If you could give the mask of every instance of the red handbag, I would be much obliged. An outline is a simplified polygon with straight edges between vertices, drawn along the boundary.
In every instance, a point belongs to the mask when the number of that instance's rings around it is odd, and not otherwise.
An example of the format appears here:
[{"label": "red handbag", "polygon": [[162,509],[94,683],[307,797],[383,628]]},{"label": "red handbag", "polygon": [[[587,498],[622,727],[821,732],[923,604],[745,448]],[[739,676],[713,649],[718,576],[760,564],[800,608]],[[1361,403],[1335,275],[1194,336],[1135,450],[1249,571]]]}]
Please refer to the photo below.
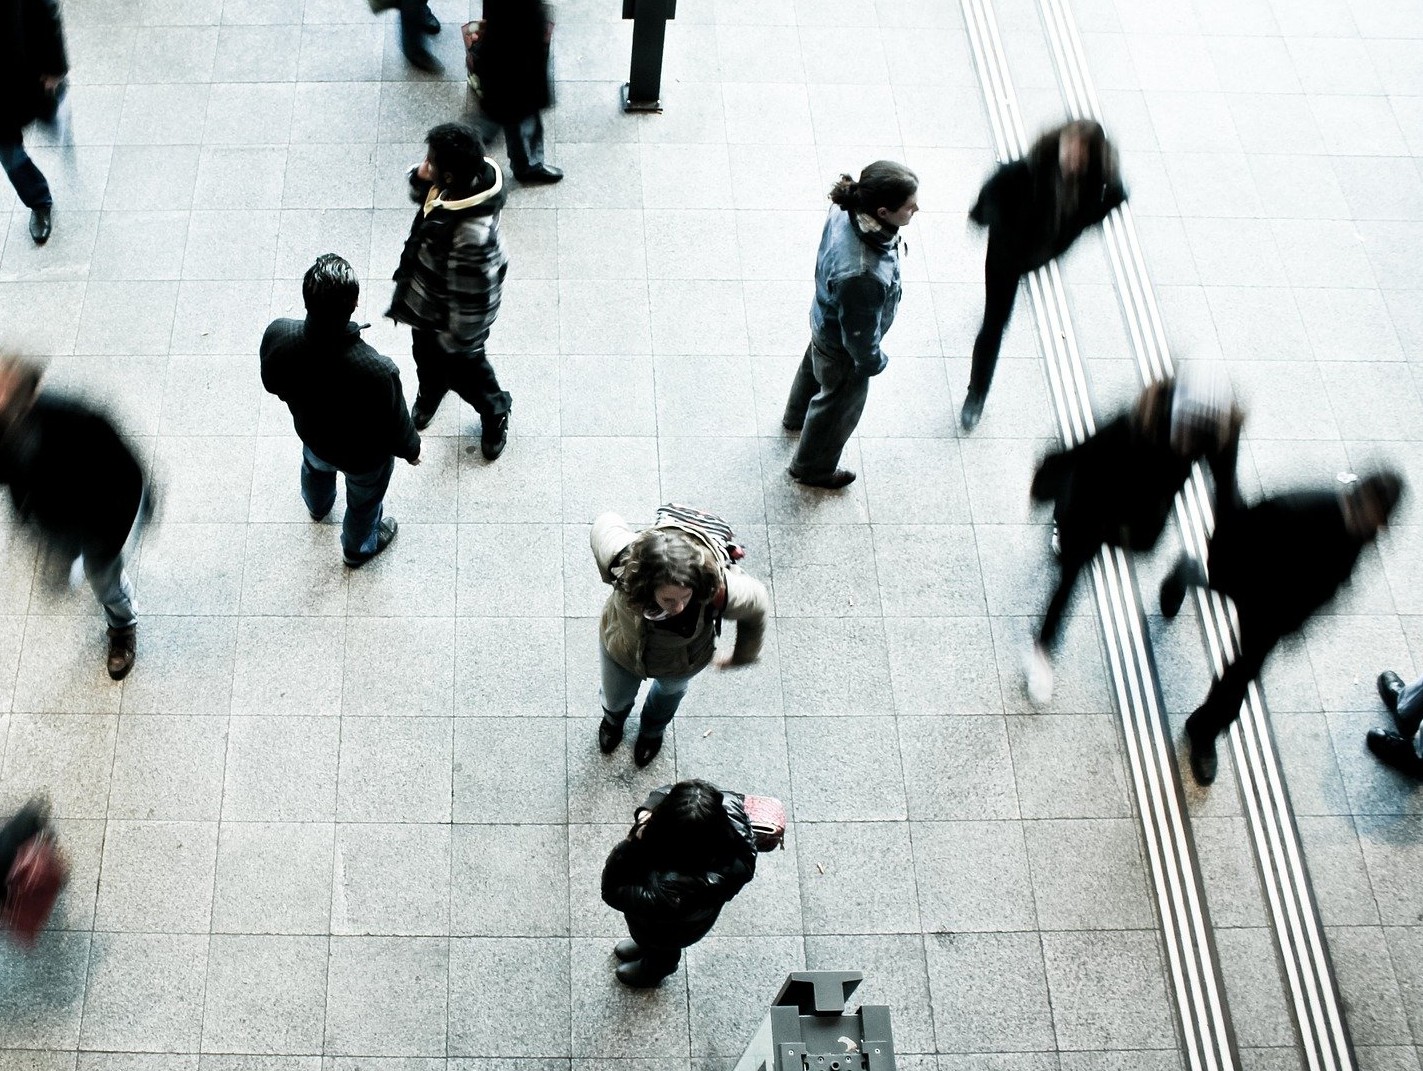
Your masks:
[{"label": "red handbag", "polygon": [[756,847],[759,852],[768,852],[783,848],[787,822],[786,810],[782,801],[774,797],[746,794],[743,798],[744,807],[755,838]]},{"label": "red handbag", "polygon": [[56,900],[68,881],[70,870],[68,862],[60,851],[52,833],[44,831],[30,838],[21,845],[6,879],[4,906],[0,918],[16,940],[25,945],[33,945],[52,912]]}]

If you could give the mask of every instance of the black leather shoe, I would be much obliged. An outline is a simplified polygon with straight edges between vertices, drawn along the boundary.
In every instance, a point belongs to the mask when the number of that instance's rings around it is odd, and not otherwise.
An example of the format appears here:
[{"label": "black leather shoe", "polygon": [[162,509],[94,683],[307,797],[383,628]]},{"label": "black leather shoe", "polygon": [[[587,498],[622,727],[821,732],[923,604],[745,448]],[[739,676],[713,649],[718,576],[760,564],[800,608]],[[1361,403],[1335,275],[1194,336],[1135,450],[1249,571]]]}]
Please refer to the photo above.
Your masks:
[{"label": "black leather shoe", "polygon": [[666,976],[664,975],[654,976],[645,969],[643,960],[639,959],[632,962],[626,962],[616,968],[615,973],[618,980],[629,987],[638,988],[652,988],[658,986]]},{"label": "black leather shoe", "polygon": [[1419,756],[1412,741],[1396,733],[1377,730],[1371,730],[1367,732],[1366,743],[1368,748],[1382,763],[1411,777],[1423,779],[1423,757]]},{"label": "black leather shoe", "polygon": [[426,35],[438,35],[441,29],[441,25],[438,19],[427,5],[420,23],[420,28]]},{"label": "black leather shoe", "polygon": [[663,743],[663,736],[649,737],[639,735],[635,741],[634,750],[634,762],[639,767],[646,767],[659,753]]},{"label": "black leather shoe", "polygon": [[1190,587],[1198,587],[1206,585],[1206,576],[1199,562],[1192,559],[1183,557],[1172,571],[1163,581],[1159,593],[1159,603],[1161,612],[1168,620],[1178,615]]},{"label": "black leather shoe", "polygon": [[621,720],[615,720],[614,715],[605,709],[603,718],[598,729],[598,742],[599,750],[604,754],[611,754],[619,745],[623,738],[625,720],[628,712],[623,712]]},{"label": "black leather shoe", "polygon": [[482,427],[481,438],[481,451],[485,460],[492,462],[501,455],[507,444],[507,435],[509,416],[507,412],[492,419]]},{"label": "black leather shoe", "polygon": [[383,552],[395,538],[398,531],[398,523],[395,518],[387,516],[379,522],[377,536],[377,545],[374,551],[357,555],[344,555],[344,563],[351,568],[357,568],[365,564]]},{"label": "black leather shoe", "polygon": [[29,227],[29,232],[35,244],[42,245],[46,243],[51,236],[52,230],[51,207],[45,206],[32,209]]},{"label": "black leather shoe", "polygon": [[413,66],[422,71],[432,74],[439,74],[443,72],[443,66],[440,62],[424,45],[420,44],[407,47],[403,49],[406,60]]},{"label": "black leather shoe", "polygon": [[136,626],[129,626],[125,628],[108,628],[109,646],[106,661],[106,668],[109,676],[116,681],[124,679],[133,667],[136,655]]},{"label": "black leather shoe", "polygon": [[1384,704],[1389,711],[1396,716],[1398,708],[1398,703],[1406,684],[1398,674],[1391,670],[1385,670],[1377,677],[1377,689]]},{"label": "black leather shoe", "polygon": [[432,421],[437,411],[439,403],[437,402],[433,405],[428,404],[422,395],[418,395],[411,411],[412,423],[417,431],[424,431]]},{"label": "black leather shoe", "polygon": [[561,181],[565,174],[561,169],[545,164],[540,164],[515,176],[520,183],[526,185],[551,184]]},{"label": "black leather shoe", "polygon": [[972,432],[980,420],[985,401],[985,396],[976,392],[970,391],[967,395],[961,409],[960,418],[960,424],[963,432]]},{"label": "black leather shoe", "polygon": [[1214,782],[1218,772],[1218,758],[1215,735],[1207,736],[1193,732],[1190,724],[1192,719],[1188,719],[1186,726],[1186,735],[1188,743],[1190,764],[1193,775],[1198,783],[1204,787]]},{"label": "black leather shoe", "polygon": [[853,482],[856,478],[856,474],[852,470],[838,469],[831,474],[824,476],[803,476],[792,470],[788,470],[792,478],[803,485],[833,490],[841,489]]},{"label": "black leather shoe", "polygon": [[623,963],[629,963],[639,960],[642,955],[642,950],[633,939],[627,938],[617,942],[613,950],[615,957]]}]

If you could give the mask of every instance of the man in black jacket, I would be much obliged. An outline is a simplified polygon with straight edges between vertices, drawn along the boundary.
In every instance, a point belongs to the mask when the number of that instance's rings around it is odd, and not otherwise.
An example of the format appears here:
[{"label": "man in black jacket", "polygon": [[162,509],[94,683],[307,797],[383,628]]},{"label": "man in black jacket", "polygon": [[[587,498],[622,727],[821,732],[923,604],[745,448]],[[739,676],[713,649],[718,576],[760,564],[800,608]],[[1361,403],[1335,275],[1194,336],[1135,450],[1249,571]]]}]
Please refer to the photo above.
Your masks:
[{"label": "man in black jacket", "polygon": [[1238,621],[1238,654],[1212,686],[1205,701],[1186,722],[1192,772],[1200,784],[1211,784],[1217,773],[1216,737],[1236,719],[1250,683],[1259,675],[1266,658],[1281,639],[1299,630],[1318,609],[1330,601],[1350,576],[1361,552],[1385,526],[1402,493],[1402,479],[1392,471],[1381,471],[1353,481],[1343,489],[1298,492],[1265,499],[1249,508],[1222,504],[1208,548],[1208,574],[1202,572],[1200,564],[1184,556],[1162,584],[1159,601],[1164,616],[1175,617],[1189,587],[1208,586],[1233,600]]},{"label": "man in black jacket", "polygon": [[481,420],[481,450],[486,461],[497,460],[506,446],[511,397],[500,385],[484,346],[499,310],[507,263],[500,230],[500,212],[505,199],[503,176],[497,164],[486,158],[483,143],[467,126],[447,122],[431,129],[427,136],[428,156],[410,176],[413,197],[420,204],[394,276],[396,287],[387,316],[412,327],[412,348],[419,388],[412,415],[416,430],[426,429],[450,389],[474,407]]},{"label": "man in black jacket", "polygon": [[999,355],[1002,337],[1011,316],[1020,278],[1064,253],[1086,228],[1100,222],[1127,197],[1116,166],[1116,154],[1098,122],[1081,119],[1042,134],[1025,157],[1002,165],[984,185],[968,218],[989,230],[985,267],[986,296],[983,323],[974,343],[969,386],[960,416],[962,429],[971,432],[980,418]]},{"label": "man in black jacket", "polygon": [[80,402],[38,390],[43,372],[37,365],[16,357],[0,357],[0,484],[8,484],[16,513],[23,522],[31,522],[57,552],[72,560],[82,558],[83,569],[107,617],[109,645],[106,668],[112,680],[124,679],[134,664],[136,648],[136,620],[131,582],[124,568],[124,551],[140,520],[147,515],[146,481],[137,457],[106,417]]},{"label": "man in black jacket", "polygon": [[342,525],[342,546],[346,566],[359,567],[385,549],[399,530],[395,517],[383,517],[383,500],[398,456],[415,466],[420,460],[421,443],[407,409],[398,371],[394,363],[360,340],[360,326],[350,320],[359,299],[359,284],[348,262],[334,254],[323,254],[308,270],[302,283],[307,319],[278,319],[269,326],[260,345],[263,386],[288,404],[297,433],[303,441],[301,494],[314,521],[323,519],[334,505],[337,471],[346,476],[347,506]]},{"label": "man in black jacket", "polygon": [[52,115],[68,68],[58,0],[0,0],[0,161],[23,204],[31,209],[30,234],[35,244],[44,244],[51,235],[52,195],[45,178],[23,148],[22,129],[38,119]]},{"label": "man in black jacket", "polygon": [[501,126],[514,175],[523,184],[549,184],[562,180],[563,171],[544,162],[544,135],[541,112],[553,103],[553,86],[550,67],[550,47],[553,24],[543,0],[484,0],[484,31],[474,53],[476,76],[480,84],[481,136],[487,143]]}]

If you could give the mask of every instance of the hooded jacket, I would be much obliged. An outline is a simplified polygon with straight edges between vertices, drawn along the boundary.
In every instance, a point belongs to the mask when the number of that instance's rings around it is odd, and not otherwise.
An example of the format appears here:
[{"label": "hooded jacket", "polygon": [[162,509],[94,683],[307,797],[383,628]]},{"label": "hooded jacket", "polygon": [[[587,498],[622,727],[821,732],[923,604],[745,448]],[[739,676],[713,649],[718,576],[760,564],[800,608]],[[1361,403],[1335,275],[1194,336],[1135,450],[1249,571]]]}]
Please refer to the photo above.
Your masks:
[{"label": "hooded jacket", "polygon": [[[723,907],[754,877],[756,861],[755,839],[740,796],[723,790],[723,807],[736,835],[736,852],[728,858],[708,861],[706,867],[692,874],[665,869],[641,841],[637,824],[610,853],[601,876],[603,901],[625,915],[630,935],[641,946],[656,948],[686,948],[708,934]],[[666,796],[668,785],[653,792],[640,810],[654,808]]]},{"label": "hooded jacket", "polygon": [[412,189],[423,196],[394,277],[396,287],[387,316],[413,327],[436,332],[442,349],[449,353],[467,352],[483,346],[498,313],[508,258],[501,240],[500,213],[506,196],[502,174],[496,162],[485,158],[485,172],[470,195],[448,201],[437,187],[424,185],[412,177]]},{"label": "hooded jacket", "polygon": [[393,456],[414,462],[420,455],[420,440],[411,420],[396,365],[361,339],[359,326],[353,322],[330,325],[308,319],[278,319],[268,326],[260,347],[263,386],[288,404],[298,436],[321,459],[347,473],[367,473],[383,465]]},{"label": "hooded jacket", "polygon": [[[600,619],[600,641],[610,657],[626,670],[644,678],[696,675],[712,661],[721,617],[736,621],[736,638],[731,661],[738,664],[752,663],[759,657],[770,598],[763,584],[733,564],[722,568],[724,603],[717,608],[718,595],[696,607],[696,626],[690,637],[656,625],[628,602],[612,571],[637,533],[616,513],[604,513],[594,520],[589,540],[602,579],[614,587],[606,602]],[[663,517],[657,526],[676,528],[703,546],[709,559],[717,560],[717,552],[697,531],[677,525],[671,518]]]},{"label": "hooded jacket", "polygon": [[134,526],[144,500],[145,476],[137,457],[106,416],[80,402],[43,390],[22,420],[0,432],[0,483],[8,484],[16,513],[69,550],[104,560],[119,556]]},{"label": "hooded jacket", "polygon": [[815,270],[815,295],[810,314],[812,342],[825,353],[853,364],[858,375],[875,376],[887,366],[887,358],[881,350],[881,341],[893,323],[901,295],[899,240],[898,234],[867,218],[837,206],[830,209],[822,234]]},{"label": "hooded jacket", "polygon": [[969,215],[972,221],[990,229],[990,255],[1012,264],[1022,275],[1036,269],[1065,252],[1084,230],[1100,222],[1127,197],[1110,143],[1105,154],[1092,152],[1086,170],[1076,184],[1074,204],[1064,202],[1074,192],[1064,188],[1059,163],[1058,137],[1050,136],[1041,140],[1027,156],[1004,164],[986,181]]}]

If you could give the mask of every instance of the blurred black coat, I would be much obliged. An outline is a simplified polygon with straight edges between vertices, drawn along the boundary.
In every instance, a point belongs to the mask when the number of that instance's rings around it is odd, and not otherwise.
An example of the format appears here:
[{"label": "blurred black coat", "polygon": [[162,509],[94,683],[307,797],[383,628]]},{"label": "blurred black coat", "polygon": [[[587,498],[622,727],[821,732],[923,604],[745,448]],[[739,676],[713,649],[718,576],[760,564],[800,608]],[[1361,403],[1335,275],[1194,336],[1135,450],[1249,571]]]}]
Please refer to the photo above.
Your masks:
[{"label": "blurred black coat", "polygon": [[485,27],[476,53],[475,72],[480,81],[481,109],[491,119],[500,123],[516,123],[552,105],[553,97],[550,63],[550,24],[547,10],[542,0],[484,0]]},{"label": "blurred black coat", "polygon": [[1041,267],[1068,249],[1084,229],[1099,223],[1127,197],[1115,163],[1115,153],[1109,149],[1104,156],[1094,151],[1078,184],[1078,202],[1068,210],[1061,203],[1058,138],[1046,137],[1027,156],[1002,165],[983,186],[970,214],[971,221],[989,228],[993,255],[1011,263],[1022,275]]},{"label": "blurred black coat", "polygon": [[23,127],[39,118],[53,115],[52,98],[45,91],[41,83],[42,76],[62,76],[69,72],[58,0],[0,0],[0,138],[15,139]]},{"label": "blurred black coat", "polygon": [[754,876],[756,857],[755,839],[740,796],[731,792],[723,792],[723,806],[736,833],[739,851],[730,858],[710,862],[706,868],[695,873],[680,873],[663,868],[634,832],[611,851],[602,874],[602,898],[608,905],[624,913],[631,937],[646,948],[685,948],[697,942],[709,932],[721,910]]},{"label": "blurred black coat", "polygon": [[22,423],[0,435],[0,482],[8,485],[17,514],[69,551],[102,559],[116,557],[124,546],[142,505],[145,481],[140,462],[109,420],[86,404],[42,391]]},{"label": "blurred black coat", "polygon": [[1030,491],[1035,502],[1053,501],[1063,555],[1090,555],[1104,544],[1136,551],[1148,550],[1156,544],[1169,517],[1176,495],[1182,490],[1196,460],[1205,460],[1212,471],[1218,502],[1235,500],[1235,470],[1239,445],[1238,428],[1219,455],[1201,458],[1183,456],[1173,449],[1165,433],[1150,436],[1142,431],[1129,411],[1105,425],[1077,446],[1050,454],[1039,464]]},{"label": "blurred black coat", "polygon": [[1366,542],[1347,528],[1339,492],[1333,489],[1291,493],[1264,499],[1252,506],[1228,510],[1219,518],[1208,547],[1208,571],[1210,587],[1232,598],[1244,629],[1256,625],[1282,636],[1298,630],[1314,612],[1331,600],[1350,576]]}]

